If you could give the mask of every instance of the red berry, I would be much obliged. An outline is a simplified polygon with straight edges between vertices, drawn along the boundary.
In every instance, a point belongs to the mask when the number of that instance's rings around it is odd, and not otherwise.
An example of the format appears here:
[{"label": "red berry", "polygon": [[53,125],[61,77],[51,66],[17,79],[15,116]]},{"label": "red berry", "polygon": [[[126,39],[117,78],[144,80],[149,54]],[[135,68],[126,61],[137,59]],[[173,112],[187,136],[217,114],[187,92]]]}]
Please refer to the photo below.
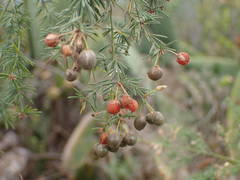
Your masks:
[{"label": "red berry", "polygon": [[60,40],[59,38],[59,34],[57,34],[51,33],[47,35],[44,40],[45,44],[50,47],[56,47],[58,44]]},{"label": "red berry", "polygon": [[139,106],[137,101],[133,99],[132,98],[131,103],[128,104],[127,109],[128,109],[132,112],[134,112],[138,109],[138,105]]},{"label": "red berry", "polygon": [[132,99],[129,95],[123,95],[121,99],[121,104],[122,108],[126,108],[127,109],[129,103],[131,103]]},{"label": "red berry", "polygon": [[188,53],[184,52],[181,52],[177,54],[177,62],[181,65],[186,65],[190,63],[190,57]]},{"label": "red berry", "polygon": [[111,114],[116,114],[120,111],[121,107],[121,105],[119,101],[117,100],[112,100],[108,102],[107,107],[107,112]]},{"label": "red berry", "polygon": [[100,135],[99,142],[101,144],[107,144],[108,134],[107,133],[103,133]]},{"label": "red berry", "polygon": [[135,112],[138,108],[138,102],[132,98],[128,95],[123,95],[121,100],[121,104],[122,108],[128,109],[132,112]]}]

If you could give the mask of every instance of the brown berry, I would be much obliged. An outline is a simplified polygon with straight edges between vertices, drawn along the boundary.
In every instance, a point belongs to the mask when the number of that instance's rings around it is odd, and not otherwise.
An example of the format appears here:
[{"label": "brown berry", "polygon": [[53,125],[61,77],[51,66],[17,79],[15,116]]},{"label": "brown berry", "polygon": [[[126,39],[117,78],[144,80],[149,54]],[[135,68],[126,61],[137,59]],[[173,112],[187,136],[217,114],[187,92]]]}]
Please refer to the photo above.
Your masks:
[{"label": "brown berry", "polygon": [[107,145],[100,144],[96,144],[94,147],[94,152],[97,157],[101,157],[101,158],[107,155],[108,151],[107,147],[105,146]]},{"label": "brown berry", "polygon": [[158,126],[164,125],[163,124],[165,120],[165,119],[162,113],[157,111],[155,114],[155,119],[154,124]]},{"label": "brown berry", "polygon": [[112,148],[116,148],[119,147],[120,144],[122,140],[122,138],[119,134],[115,133],[113,133],[109,135],[107,141],[108,146]]},{"label": "brown berry", "polygon": [[72,47],[69,45],[62,45],[61,50],[61,52],[65,57],[73,55],[72,54]]},{"label": "brown berry", "polygon": [[66,79],[69,81],[73,81],[77,79],[77,72],[72,70],[73,69],[67,69],[65,73]]},{"label": "brown berry", "polygon": [[156,81],[160,79],[163,75],[162,69],[157,65],[154,66],[149,70],[147,74],[148,74],[148,76],[151,80]]},{"label": "brown berry", "polygon": [[75,57],[80,66],[84,69],[89,70],[93,69],[95,66],[97,61],[96,56],[93,50],[89,49],[85,49],[87,50],[83,50],[77,57]]},{"label": "brown berry", "polygon": [[125,142],[124,137],[121,142],[120,147],[126,147],[127,145],[126,140]]},{"label": "brown berry", "polygon": [[127,134],[124,138],[125,143],[130,146],[132,146],[136,144],[137,140],[137,136],[132,133],[128,133],[130,134]]},{"label": "brown berry", "polygon": [[119,149],[119,147],[111,147],[109,146],[107,147],[108,151],[113,152],[117,152]]},{"label": "brown berry", "polygon": [[150,124],[154,124],[159,126],[163,124],[165,120],[165,119],[161,112],[155,111],[153,112],[148,113],[146,117],[146,121]]},{"label": "brown berry", "polygon": [[60,38],[59,34],[49,33],[51,34],[49,34],[45,37],[44,42],[47,46],[52,47],[56,47],[58,44],[60,40],[59,36]]},{"label": "brown berry", "polygon": [[146,124],[145,117],[144,116],[140,116],[140,117],[135,118],[134,122],[134,126],[137,130],[141,131],[140,130],[144,129],[147,123]]}]

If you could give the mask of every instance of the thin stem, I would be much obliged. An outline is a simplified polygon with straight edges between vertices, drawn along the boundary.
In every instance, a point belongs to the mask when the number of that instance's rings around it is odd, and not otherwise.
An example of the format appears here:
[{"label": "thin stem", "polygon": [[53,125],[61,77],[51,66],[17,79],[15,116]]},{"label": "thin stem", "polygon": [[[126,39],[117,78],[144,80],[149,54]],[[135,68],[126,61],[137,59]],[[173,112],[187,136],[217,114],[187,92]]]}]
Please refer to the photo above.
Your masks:
[{"label": "thin stem", "polygon": [[154,112],[155,111],[153,107],[149,104],[145,98],[142,98],[142,99],[146,105],[148,110],[151,112]]},{"label": "thin stem", "polygon": [[179,55],[175,52],[169,49],[166,49],[166,51],[167,51],[177,56]]},{"label": "thin stem", "polygon": [[98,112],[92,113],[93,118],[94,117],[106,112],[107,111],[102,111]]},{"label": "thin stem", "polygon": [[70,39],[70,46],[72,46],[75,40],[78,35],[77,33],[74,33]]},{"label": "thin stem", "polygon": [[115,100],[116,100],[118,96],[118,85],[116,89]]},{"label": "thin stem", "polygon": [[125,94],[129,95],[124,87],[121,82],[117,82],[117,85],[121,87],[121,88]]},{"label": "thin stem", "polygon": [[65,35],[74,33],[76,31],[72,31],[68,32],[62,33],[58,36],[61,37]]},{"label": "thin stem", "polygon": [[157,54],[154,65],[155,67],[158,63],[159,59],[159,53],[157,53]]},{"label": "thin stem", "polygon": [[118,120],[117,127],[117,132],[118,132],[121,121],[120,117]]},{"label": "thin stem", "polygon": [[63,56],[65,63],[66,68],[67,70],[69,66],[68,61],[66,56]]},{"label": "thin stem", "polygon": [[88,49],[89,48],[87,43],[85,35],[82,36],[83,42],[84,44],[86,49]]}]

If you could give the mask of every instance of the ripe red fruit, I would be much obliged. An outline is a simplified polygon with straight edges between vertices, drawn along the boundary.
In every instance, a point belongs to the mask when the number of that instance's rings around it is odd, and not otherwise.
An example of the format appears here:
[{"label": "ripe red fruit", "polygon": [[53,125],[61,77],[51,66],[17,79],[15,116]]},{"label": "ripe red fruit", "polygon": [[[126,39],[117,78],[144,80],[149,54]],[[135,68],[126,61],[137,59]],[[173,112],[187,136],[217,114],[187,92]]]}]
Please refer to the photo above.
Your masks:
[{"label": "ripe red fruit", "polygon": [[132,99],[130,103],[128,104],[127,109],[128,109],[132,112],[134,112],[138,109],[138,105],[139,106],[137,101],[133,99]]},{"label": "ripe red fruit", "polygon": [[69,45],[65,45],[67,44],[63,45],[62,45],[61,49],[61,53],[65,56],[71,56],[72,54],[72,47]]},{"label": "ripe red fruit", "polygon": [[138,102],[132,98],[128,95],[123,95],[121,101],[121,105],[123,108],[128,109],[132,112],[135,112],[138,108]]},{"label": "ripe red fruit", "polygon": [[59,34],[49,33],[51,34],[49,34],[45,37],[44,42],[47,46],[52,47],[56,47],[58,44],[60,40],[59,37],[60,37]]},{"label": "ripe red fruit", "polygon": [[103,133],[100,135],[99,142],[101,144],[107,144],[108,136],[108,134],[107,133]]},{"label": "ripe red fruit", "polygon": [[178,64],[182,65],[186,65],[190,63],[190,57],[188,53],[184,52],[181,52],[177,54],[177,60]]},{"label": "ripe red fruit", "polygon": [[112,100],[108,102],[107,107],[107,112],[111,114],[116,114],[120,111],[121,107],[121,105],[119,101],[117,100]]},{"label": "ripe red fruit", "polygon": [[122,108],[124,108],[129,109],[127,108],[129,104],[130,102],[131,104],[132,98],[128,95],[123,95],[121,99],[121,104]]}]

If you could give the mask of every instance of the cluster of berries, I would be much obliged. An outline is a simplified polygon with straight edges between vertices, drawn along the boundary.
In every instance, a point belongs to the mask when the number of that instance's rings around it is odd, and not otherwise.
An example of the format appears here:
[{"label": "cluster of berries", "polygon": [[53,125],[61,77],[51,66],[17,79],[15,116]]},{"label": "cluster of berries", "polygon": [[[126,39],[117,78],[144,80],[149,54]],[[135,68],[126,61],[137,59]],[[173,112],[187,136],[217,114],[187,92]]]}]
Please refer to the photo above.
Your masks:
[{"label": "cluster of berries", "polygon": [[[115,129],[111,129],[107,132],[102,132],[99,139],[99,143],[95,144],[94,148],[93,149],[94,154],[97,158],[101,158],[107,155],[109,150],[111,152],[117,152],[121,146],[121,148],[128,146],[132,146],[135,145],[137,141],[137,137],[136,134],[127,130],[125,130],[124,134],[123,132],[119,132]],[[165,119],[161,112],[155,111],[149,113],[145,116],[139,116],[135,118],[133,123],[136,130],[140,131],[140,130],[144,129],[147,123],[159,126],[163,125]]]},{"label": "cluster of berries", "polygon": [[[107,102],[106,112],[112,116],[116,116],[118,119],[118,123],[117,127],[111,128],[106,128],[102,131],[100,136],[99,141],[94,147],[93,151],[95,155],[99,158],[103,157],[107,155],[108,151],[113,152],[117,152],[120,147],[131,146],[135,145],[137,141],[137,136],[133,131],[129,131],[129,125],[119,131],[119,126],[123,127],[126,123],[127,124],[122,116],[125,112],[133,113],[137,111],[139,106],[138,102],[129,95],[123,86],[119,81],[116,85],[121,88],[124,94],[118,97],[116,94],[116,98]],[[76,80],[81,69],[92,70],[96,65],[97,61],[96,56],[93,50],[89,49],[87,45],[86,37],[80,30],[76,30],[71,32],[62,34],[55,34],[51,33],[46,36],[44,40],[45,44],[50,47],[55,47],[59,45],[61,47],[60,51],[64,57],[67,62],[67,57],[71,57],[73,60],[72,64],[72,68],[66,69],[66,78],[68,81],[72,81]],[[146,106],[149,106],[149,113],[144,116],[142,115],[135,116],[133,123],[134,128],[139,131],[145,128],[146,125],[149,124],[153,125],[160,126],[164,123],[165,119],[161,112],[154,110],[148,102]],[[147,72],[148,78],[154,81],[160,80],[163,75],[163,72],[159,65],[155,65]],[[188,53],[183,52],[177,53],[169,51],[176,55],[177,59],[175,60],[181,65],[185,65],[189,64],[190,60]],[[165,86],[158,86],[155,90],[160,91],[166,88]]]},{"label": "cluster of berries", "polygon": [[114,100],[110,100],[107,104],[107,112],[111,114],[116,114],[120,112],[121,108],[122,108],[132,111],[130,112],[134,112],[138,109],[138,105],[139,106],[137,101],[128,95],[123,95],[120,101],[116,99]]},{"label": "cluster of berries", "polygon": [[[132,146],[136,143],[137,137],[134,133],[124,132],[126,133],[119,132],[116,129],[112,132],[105,132],[100,135],[99,143],[94,146],[94,153],[97,158],[101,158],[107,155],[108,151],[113,152],[118,152],[119,147]],[[123,109],[133,112],[137,111],[139,105],[137,101],[131,97],[126,93],[125,89],[122,89],[125,93],[120,100],[116,99],[108,101],[106,108],[107,112],[113,115],[117,114]],[[147,123],[153,125],[159,126],[163,125],[165,119],[162,113],[158,111],[154,111],[153,109],[145,116],[137,116],[134,120],[133,124],[136,130],[140,130],[144,129]],[[147,74],[149,78],[154,81],[158,80],[163,76],[163,72],[159,65],[155,65],[149,70]],[[176,61],[181,65],[185,65],[189,64],[190,60],[190,56],[186,52],[174,53],[177,57]],[[165,89],[165,86],[159,86],[155,90],[160,90]],[[121,84],[119,85],[123,88]]]},{"label": "cluster of berries", "polygon": [[108,151],[112,152],[116,152],[118,151],[120,147],[132,146],[136,144],[137,140],[137,136],[132,133],[129,133],[121,134],[115,131],[107,133],[102,133],[99,139],[99,143],[95,144],[94,149],[93,148],[94,153],[97,158],[101,158],[107,155]]},{"label": "cluster of berries", "polygon": [[[104,131],[102,131],[99,139],[99,143],[95,145],[93,150],[94,154],[97,158],[101,158],[107,155],[108,151],[113,152],[117,152],[120,147],[131,146],[135,145],[137,141],[137,137],[134,131],[130,131],[130,125],[129,127],[122,117],[123,114],[121,110],[122,108],[125,113],[128,111],[131,113],[137,112],[139,106],[137,101],[128,95],[126,91],[121,83],[116,84],[122,88],[124,93],[119,100],[117,98],[113,100],[108,101],[106,109],[107,113],[112,114],[110,115],[115,115],[119,114],[119,119],[117,127],[104,128]],[[155,111],[152,109],[146,116],[140,115],[135,116],[133,123],[133,127],[134,126],[136,130],[140,131],[145,128],[146,125],[149,124],[160,126],[164,123],[165,119],[161,112]],[[165,86],[161,86],[161,88],[165,88]],[[119,132],[119,124],[121,127]]]},{"label": "cluster of berries", "polygon": [[[46,36],[44,40],[45,44],[49,47],[55,47],[59,45],[61,46],[60,52],[61,52],[65,59],[66,61],[68,57],[72,57],[73,61],[72,66],[73,67],[66,69],[65,75],[66,73],[66,79],[69,81],[73,81],[77,79],[78,75],[82,69],[88,70],[92,70],[96,65],[97,61],[94,51],[88,48],[86,40],[86,36],[79,30],[76,30],[71,32],[60,34],[51,33]],[[68,36],[67,40],[66,41],[65,37]]]}]

